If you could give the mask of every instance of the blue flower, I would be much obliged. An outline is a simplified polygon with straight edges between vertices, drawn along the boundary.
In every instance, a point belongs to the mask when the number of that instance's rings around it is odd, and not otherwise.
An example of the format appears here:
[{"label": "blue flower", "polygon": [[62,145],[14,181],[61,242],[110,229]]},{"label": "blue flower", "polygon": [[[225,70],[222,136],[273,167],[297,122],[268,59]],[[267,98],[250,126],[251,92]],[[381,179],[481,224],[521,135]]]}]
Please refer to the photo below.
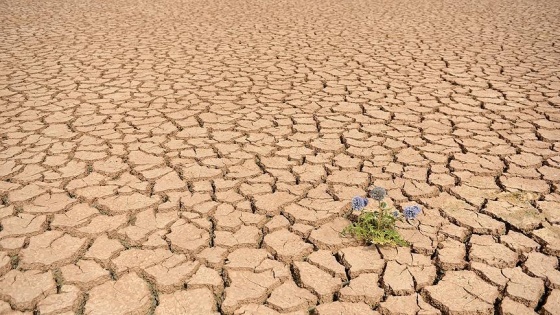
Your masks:
[{"label": "blue flower", "polygon": [[384,188],[380,187],[374,187],[369,193],[370,197],[378,201],[380,201],[384,199],[386,195],[386,191]]},{"label": "blue flower", "polygon": [[399,212],[397,211],[395,211],[391,214],[396,218],[397,218],[399,214]]},{"label": "blue flower", "polygon": [[407,219],[415,219],[417,215],[421,212],[421,210],[420,206],[416,205],[412,205],[414,206],[409,206],[404,208],[403,213],[404,217]]},{"label": "blue flower", "polygon": [[355,210],[360,211],[368,205],[368,199],[364,198],[360,196],[357,196],[352,199],[352,209]]}]

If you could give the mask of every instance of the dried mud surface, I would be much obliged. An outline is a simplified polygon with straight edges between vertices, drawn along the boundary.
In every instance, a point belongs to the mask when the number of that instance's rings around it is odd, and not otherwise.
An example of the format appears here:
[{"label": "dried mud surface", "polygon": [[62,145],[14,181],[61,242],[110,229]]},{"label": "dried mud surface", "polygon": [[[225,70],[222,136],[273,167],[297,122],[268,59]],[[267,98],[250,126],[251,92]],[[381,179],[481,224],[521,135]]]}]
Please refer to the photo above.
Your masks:
[{"label": "dried mud surface", "polygon": [[[28,1],[3,0],[0,11],[0,314],[405,314],[560,314],[560,152],[560,1],[432,1],[298,0]],[[415,224],[400,224],[400,233],[413,245],[407,249],[365,247],[339,233],[348,223],[350,198],[376,186],[387,188],[391,204],[398,208],[417,202],[425,209]]]}]

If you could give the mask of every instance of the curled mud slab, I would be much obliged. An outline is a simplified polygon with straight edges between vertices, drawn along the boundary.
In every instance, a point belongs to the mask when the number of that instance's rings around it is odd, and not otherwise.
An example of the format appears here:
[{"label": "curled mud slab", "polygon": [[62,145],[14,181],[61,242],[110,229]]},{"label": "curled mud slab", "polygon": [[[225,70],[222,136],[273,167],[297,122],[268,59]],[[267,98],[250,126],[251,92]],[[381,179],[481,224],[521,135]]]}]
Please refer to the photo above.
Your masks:
[{"label": "curled mud slab", "polygon": [[[0,5],[0,297],[0,314],[292,314],[560,314],[560,76],[560,2],[549,0],[528,1],[288,0],[53,1],[7,0]],[[415,225],[399,225],[400,234],[412,244],[410,248],[369,248],[339,234],[351,220],[350,199],[378,185],[388,189],[388,203],[398,208],[418,202],[424,208]]]}]

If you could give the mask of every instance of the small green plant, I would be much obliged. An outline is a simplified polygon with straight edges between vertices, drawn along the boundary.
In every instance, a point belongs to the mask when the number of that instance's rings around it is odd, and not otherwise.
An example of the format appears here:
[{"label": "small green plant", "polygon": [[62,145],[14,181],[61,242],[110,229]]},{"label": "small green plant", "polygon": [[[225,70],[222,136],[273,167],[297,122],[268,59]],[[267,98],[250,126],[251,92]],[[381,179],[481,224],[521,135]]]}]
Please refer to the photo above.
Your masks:
[{"label": "small green plant", "polygon": [[418,205],[404,207],[402,213],[389,207],[387,203],[383,201],[386,195],[386,190],[380,187],[376,187],[369,193],[370,197],[377,201],[377,209],[371,210],[367,208],[369,201],[366,197],[357,196],[352,199],[352,210],[362,211],[355,221],[341,232],[345,235],[350,235],[361,241],[371,244],[394,246],[409,246],[408,242],[404,240],[396,230],[395,225],[396,221],[413,220],[422,211]]}]

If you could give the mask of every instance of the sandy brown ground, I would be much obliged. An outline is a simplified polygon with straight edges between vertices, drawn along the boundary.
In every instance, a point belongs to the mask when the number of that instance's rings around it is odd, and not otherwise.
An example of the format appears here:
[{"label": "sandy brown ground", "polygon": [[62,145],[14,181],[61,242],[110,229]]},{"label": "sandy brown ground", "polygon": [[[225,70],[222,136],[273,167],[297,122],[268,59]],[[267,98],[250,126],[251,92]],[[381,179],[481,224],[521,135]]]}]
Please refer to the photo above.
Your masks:
[{"label": "sandy brown ground", "polygon": [[[255,0],[165,0],[59,1],[1,0],[0,13],[0,314],[366,314],[560,314],[560,94],[560,1],[553,1]],[[349,200],[375,186],[385,187],[395,208],[419,202],[424,212],[415,224],[400,224],[401,234],[412,244],[411,248],[369,248],[339,234],[348,223]]]}]

